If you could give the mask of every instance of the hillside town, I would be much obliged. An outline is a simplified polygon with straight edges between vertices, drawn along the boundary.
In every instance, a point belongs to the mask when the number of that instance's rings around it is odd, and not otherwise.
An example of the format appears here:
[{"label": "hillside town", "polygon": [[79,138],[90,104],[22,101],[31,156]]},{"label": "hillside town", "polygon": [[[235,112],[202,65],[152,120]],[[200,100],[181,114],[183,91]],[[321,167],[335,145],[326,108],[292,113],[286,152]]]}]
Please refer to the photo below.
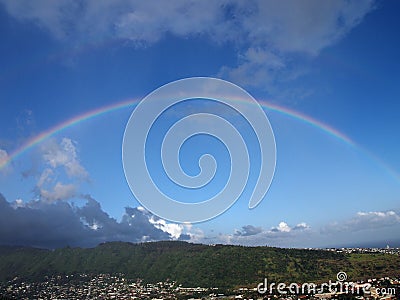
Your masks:
[{"label": "hillside town", "polygon": [[400,299],[400,278],[395,279],[389,278],[370,279],[366,281],[350,282],[347,288],[338,289],[334,292],[321,284],[315,286],[313,292],[301,290],[302,285],[297,284],[298,291],[294,293],[291,285],[284,288],[275,287],[271,289],[260,289],[260,285],[256,287],[241,287],[230,290],[222,290],[214,287],[184,287],[173,281],[160,282],[151,284],[138,280],[127,279],[123,274],[112,275],[108,274],[92,275],[86,274],[47,277],[43,282],[28,282],[15,278],[6,284],[0,285],[0,299],[17,299],[21,300],[42,299],[67,299],[71,300],[86,299],[145,299],[162,300],[179,299],[202,299],[206,300],[219,299],[289,299],[293,300],[300,299],[318,300],[323,299],[353,299],[362,300],[366,299],[383,300]]},{"label": "hillside town", "polygon": [[400,255],[400,248],[396,247],[397,248],[393,248],[388,245],[384,248],[360,248],[362,247],[354,248],[336,248],[318,249],[321,250],[325,250],[340,253],[344,253],[348,254],[355,253],[362,254],[366,253],[387,254]]}]

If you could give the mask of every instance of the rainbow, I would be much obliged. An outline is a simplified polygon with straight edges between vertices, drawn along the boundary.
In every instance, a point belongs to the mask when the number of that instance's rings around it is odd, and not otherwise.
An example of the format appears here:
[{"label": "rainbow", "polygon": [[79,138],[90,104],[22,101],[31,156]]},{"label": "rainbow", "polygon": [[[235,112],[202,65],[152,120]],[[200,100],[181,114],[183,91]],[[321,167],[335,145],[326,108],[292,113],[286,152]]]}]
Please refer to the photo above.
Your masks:
[{"label": "rainbow", "polygon": [[287,116],[303,122],[326,133],[351,146],[355,146],[355,142],[350,139],[349,137],[332,127],[308,116],[299,112],[280,106],[262,100],[258,101],[264,109],[278,112]]},{"label": "rainbow", "polygon": [[[6,166],[11,162],[29,150],[55,134],[60,132],[70,127],[90,119],[125,108],[135,106],[141,101],[137,99],[131,99],[115,103],[92,110],[79,115],[60,123],[49,129],[44,131],[23,143],[19,148],[10,153],[6,159],[0,161],[0,170]],[[355,143],[348,137],[342,133],[328,125],[323,123],[308,116],[290,109],[269,103],[269,102],[263,100],[259,102],[263,109],[277,112],[303,122],[351,146],[355,146]],[[244,100],[236,99],[236,101],[242,101]]]},{"label": "rainbow", "polygon": [[60,123],[53,127],[49,129],[44,131],[37,135],[29,139],[18,148],[9,154],[7,158],[0,162],[0,170],[17,158],[26,152],[30,149],[44,141],[53,135],[62,131],[77,124],[81,123],[87,120],[124,108],[137,104],[140,100],[128,100],[97,108],[79,115]]}]

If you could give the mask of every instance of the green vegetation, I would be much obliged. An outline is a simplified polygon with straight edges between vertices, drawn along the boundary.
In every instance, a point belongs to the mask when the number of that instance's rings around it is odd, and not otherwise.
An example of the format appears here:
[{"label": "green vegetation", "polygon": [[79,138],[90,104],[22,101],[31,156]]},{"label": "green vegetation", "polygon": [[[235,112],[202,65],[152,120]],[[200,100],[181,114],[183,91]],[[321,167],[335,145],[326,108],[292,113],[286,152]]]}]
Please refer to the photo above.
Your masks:
[{"label": "green vegetation", "polygon": [[117,242],[102,244],[94,248],[87,249],[77,248],[66,248],[54,250],[48,250],[18,247],[0,247],[0,281],[6,281],[17,277],[29,280],[42,280],[45,276],[61,274],[65,275],[81,273],[95,274],[104,273],[122,273],[133,279],[140,278],[147,282],[163,281],[167,279],[174,280],[185,286],[204,286],[231,287],[256,284],[266,278],[271,282],[325,282],[329,280],[335,280],[337,272],[344,271],[349,275],[348,279],[353,280],[389,276],[399,276],[400,271],[400,257],[395,255],[375,254],[345,254],[318,250],[284,249],[268,247],[248,247],[224,245],[209,246],[205,245],[166,241],[150,243],[136,244]]}]

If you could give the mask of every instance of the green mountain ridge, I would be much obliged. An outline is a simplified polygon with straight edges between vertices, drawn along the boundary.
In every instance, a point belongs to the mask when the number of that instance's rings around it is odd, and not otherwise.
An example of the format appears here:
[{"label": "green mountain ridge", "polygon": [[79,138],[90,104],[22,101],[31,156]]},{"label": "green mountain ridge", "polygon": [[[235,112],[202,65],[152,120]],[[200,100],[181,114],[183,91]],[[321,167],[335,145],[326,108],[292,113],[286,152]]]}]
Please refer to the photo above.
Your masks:
[{"label": "green mountain ridge", "polygon": [[174,280],[185,286],[220,287],[231,287],[257,284],[267,278],[269,282],[324,282],[336,280],[336,274],[340,271],[346,272],[350,281],[361,279],[387,277],[400,277],[400,257],[396,255],[382,254],[345,254],[322,250],[288,249],[268,247],[250,247],[226,245],[206,245],[175,241],[162,241],[137,244],[122,242],[112,242],[101,244],[94,248],[65,248],[53,250],[19,247],[0,246],[0,281],[5,282],[16,277],[27,280],[40,281],[46,276],[86,273],[90,274],[111,273],[109,274],[123,273],[126,277],[134,279],[139,278],[147,282],[155,282],[168,280]]}]

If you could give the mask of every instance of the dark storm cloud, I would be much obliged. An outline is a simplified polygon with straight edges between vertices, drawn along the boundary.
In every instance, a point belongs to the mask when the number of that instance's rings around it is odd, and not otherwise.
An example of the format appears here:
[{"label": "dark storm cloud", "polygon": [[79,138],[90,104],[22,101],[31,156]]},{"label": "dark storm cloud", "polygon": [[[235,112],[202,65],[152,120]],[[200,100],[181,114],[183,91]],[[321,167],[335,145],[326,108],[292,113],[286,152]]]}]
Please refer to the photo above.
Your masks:
[{"label": "dark storm cloud", "polygon": [[191,240],[191,236],[188,234],[181,234],[179,238],[180,241],[187,241]]},{"label": "dark storm cloud", "polygon": [[106,241],[124,241],[135,242],[171,239],[169,234],[157,228],[149,221],[151,216],[148,212],[142,209],[127,207],[121,222],[115,220],[102,210],[100,204],[94,199],[89,196],[84,196],[87,202],[83,207],[77,207],[63,201],[57,201],[53,203],[34,201],[21,205],[15,205],[6,201],[5,197],[0,194],[0,244],[11,245],[19,245],[52,248],[71,246],[91,247]]},{"label": "dark storm cloud", "polygon": [[252,225],[244,225],[246,226],[242,226],[242,230],[240,231],[236,231],[235,234],[237,236],[249,236],[258,234],[262,232],[264,230],[260,227],[256,227]]}]

